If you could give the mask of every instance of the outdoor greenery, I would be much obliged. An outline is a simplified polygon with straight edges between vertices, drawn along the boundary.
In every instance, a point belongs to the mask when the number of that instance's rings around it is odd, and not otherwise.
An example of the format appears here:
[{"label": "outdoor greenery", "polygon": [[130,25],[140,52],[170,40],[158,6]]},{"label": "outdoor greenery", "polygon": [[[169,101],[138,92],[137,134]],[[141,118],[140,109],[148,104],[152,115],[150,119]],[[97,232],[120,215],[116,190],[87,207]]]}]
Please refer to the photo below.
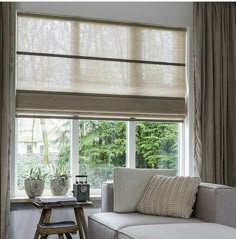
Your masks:
[{"label": "outdoor greenery", "polygon": [[[115,121],[81,120],[79,127],[79,143],[80,174],[87,174],[92,188],[100,188],[101,183],[112,178],[112,168],[117,166],[121,167],[125,167],[126,149],[126,122]],[[141,168],[176,168],[177,156],[177,134],[178,128],[176,123],[148,122],[136,122],[136,167]],[[59,162],[64,164],[64,163],[69,162],[69,155],[70,153],[69,140],[65,140],[65,132],[63,137],[65,144],[63,144],[59,153]]]},{"label": "outdoor greenery", "polygon": [[176,168],[176,164],[178,155],[178,145],[177,138],[178,128],[176,123],[149,122],[137,122],[136,127],[136,167],[141,168],[168,168],[166,169]]},{"label": "outdoor greenery", "polygon": [[[117,166],[121,167],[125,167],[126,149],[126,123],[119,121],[91,120],[80,120],[79,127],[79,140],[78,138],[79,148],[80,174],[87,174],[91,188],[100,188],[101,183],[112,178],[112,168]],[[178,127],[177,123],[150,122],[140,122],[136,122],[136,167],[141,168],[176,168],[178,153],[178,140],[177,142]],[[54,164],[55,169],[63,169],[64,172],[69,170],[70,152],[70,121],[65,121],[63,127],[56,128],[58,137],[51,143],[56,144],[60,150],[57,154],[57,160],[50,161],[49,157],[48,146],[45,147],[47,155],[47,160],[48,164]],[[48,143],[47,133],[46,131],[45,122],[41,122],[43,133],[43,142]],[[45,163],[45,154],[42,158],[42,164],[47,172],[48,173]],[[24,170],[24,166],[21,171]]]},{"label": "outdoor greenery", "polygon": [[91,184],[91,188],[100,188],[102,182],[112,179],[112,168],[118,166],[123,167],[125,166],[126,150],[126,126],[125,122],[113,121],[80,121],[80,143],[79,147],[80,163],[80,174],[88,174],[88,179]]}]

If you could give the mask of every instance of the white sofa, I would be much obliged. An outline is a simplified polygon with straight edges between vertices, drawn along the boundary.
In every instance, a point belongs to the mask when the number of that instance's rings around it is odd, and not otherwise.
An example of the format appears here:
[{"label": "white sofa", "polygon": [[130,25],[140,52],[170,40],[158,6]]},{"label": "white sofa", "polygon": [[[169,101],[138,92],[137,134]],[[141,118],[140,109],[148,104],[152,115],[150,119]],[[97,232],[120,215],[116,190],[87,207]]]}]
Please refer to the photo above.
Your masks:
[{"label": "white sofa", "polygon": [[137,205],[147,186],[152,176],[158,174],[170,176],[176,175],[174,170],[161,170],[116,168],[114,171],[114,182],[109,182],[102,185],[102,213],[95,214],[89,217],[88,222],[88,239],[179,239],[236,239],[236,189],[227,186],[202,183],[199,188],[199,190],[194,208],[194,211],[190,219],[186,219],[148,215],[142,214],[137,212]]}]

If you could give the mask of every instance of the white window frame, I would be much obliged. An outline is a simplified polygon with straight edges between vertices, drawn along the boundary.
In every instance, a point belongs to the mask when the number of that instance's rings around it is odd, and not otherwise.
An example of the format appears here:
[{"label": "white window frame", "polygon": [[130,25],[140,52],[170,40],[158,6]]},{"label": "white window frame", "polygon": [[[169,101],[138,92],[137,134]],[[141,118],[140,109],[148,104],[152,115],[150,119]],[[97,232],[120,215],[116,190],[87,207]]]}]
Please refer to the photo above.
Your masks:
[{"label": "white window frame", "polygon": [[[70,136],[70,144],[71,148],[70,148],[71,182],[71,186],[70,191],[72,190],[74,181],[75,181],[75,176],[78,175],[79,169],[79,119],[71,119]],[[126,122],[126,168],[136,168],[136,122],[133,120]],[[179,151],[178,150],[177,175],[185,175],[185,162],[184,158],[185,154],[185,123],[178,123],[178,145]],[[25,197],[26,193],[22,190],[17,190],[17,179],[16,174],[17,170],[16,166],[17,152],[17,138],[14,134],[15,140],[14,146],[15,156],[12,165],[12,172],[11,197]],[[101,189],[93,189],[89,192],[91,196],[100,197],[101,195]],[[44,190],[44,194],[51,195],[50,190]],[[15,124],[15,128],[17,133],[17,118]]]},{"label": "white window frame", "polygon": [[73,183],[75,180],[75,176],[78,175],[79,169],[79,152],[78,148],[79,138],[79,121],[77,120],[71,120],[71,127],[70,132],[71,130],[70,149],[70,156],[71,174],[71,185],[73,185]]},{"label": "white window frame", "polygon": [[126,167],[129,168],[135,168],[136,166],[136,142],[135,138],[136,134],[136,122],[134,121],[127,121],[126,124]]}]

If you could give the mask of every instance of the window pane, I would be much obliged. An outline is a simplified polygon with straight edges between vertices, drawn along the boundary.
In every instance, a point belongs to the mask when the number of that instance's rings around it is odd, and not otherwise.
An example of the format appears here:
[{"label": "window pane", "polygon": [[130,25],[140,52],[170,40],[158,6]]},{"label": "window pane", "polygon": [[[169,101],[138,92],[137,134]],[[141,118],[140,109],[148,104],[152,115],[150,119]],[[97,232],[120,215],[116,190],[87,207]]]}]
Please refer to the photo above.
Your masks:
[{"label": "window pane", "polygon": [[80,162],[79,166],[80,174],[88,174],[88,180],[90,184],[92,189],[100,189],[103,182],[112,179],[112,167],[125,167],[126,149],[126,123],[119,121],[92,120],[81,120],[79,125],[80,129],[79,158]]},{"label": "window pane", "polygon": [[53,172],[53,168],[64,167],[69,173],[70,141],[69,143],[70,135],[70,120],[48,119],[24,118],[18,118],[17,120],[16,141],[17,139],[16,148],[17,176],[17,190],[24,190],[24,178],[28,175],[31,168],[35,168],[39,167],[43,173],[47,173],[45,188],[46,190],[49,189],[49,180],[50,176]]},{"label": "window pane", "polygon": [[150,122],[136,122],[136,168],[156,168],[173,169],[177,169],[178,155],[178,123]]}]

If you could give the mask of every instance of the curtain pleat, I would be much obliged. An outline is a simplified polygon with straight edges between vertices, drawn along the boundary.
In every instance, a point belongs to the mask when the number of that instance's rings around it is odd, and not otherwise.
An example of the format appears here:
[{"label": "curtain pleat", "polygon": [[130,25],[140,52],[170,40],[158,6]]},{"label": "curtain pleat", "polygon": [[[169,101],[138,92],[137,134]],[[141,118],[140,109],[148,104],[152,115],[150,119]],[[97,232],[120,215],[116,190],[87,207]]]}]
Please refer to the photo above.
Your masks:
[{"label": "curtain pleat", "polygon": [[11,103],[15,99],[13,98],[11,99],[13,90],[14,62],[14,8],[14,4],[4,2],[6,3],[0,3],[0,59],[1,57],[0,64],[0,128],[0,167],[1,173],[0,177],[1,197],[0,201],[1,213],[1,234],[0,238],[9,239],[9,226],[10,204],[10,156],[11,134],[11,124],[12,120],[11,115],[12,110]]},{"label": "curtain pleat", "polygon": [[195,160],[195,173],[201,176],[203,181],[215,183],[226,184],[236,186],[236,129],[234,125],[236,118],[236,75],[235,71],[236,45],[236,3],[194,3],[194,82],[195,104],[195,148],[194,152]]}]

